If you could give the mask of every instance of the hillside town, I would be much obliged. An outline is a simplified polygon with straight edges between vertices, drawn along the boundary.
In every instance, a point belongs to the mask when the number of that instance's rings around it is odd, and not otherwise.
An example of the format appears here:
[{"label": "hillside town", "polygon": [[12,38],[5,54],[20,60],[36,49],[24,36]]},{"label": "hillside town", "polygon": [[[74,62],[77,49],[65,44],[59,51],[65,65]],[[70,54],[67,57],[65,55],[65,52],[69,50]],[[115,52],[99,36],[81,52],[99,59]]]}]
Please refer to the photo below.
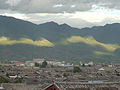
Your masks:
[{"label": "hillside town", "polygon": [[[120,64],[112,63],[95,63],[91,61],[92,62],[84,62],[74,63],[62,61],[54,60],[36,59],[31,60],[33,61],[23,61],[25,62],[19,61],[1,62],[0,67],[0,80],[1,86],[0,88],[3,90],[120,90]],[[94,88],[98,88],[96,89],[88,89],[88,87]],[[56,88],[54,89],[47,89],[48,87],[51,88]],[[59,89],[61,88],[67,88],[65,89]],[[108,89],[111,87],[113,89]]]}]

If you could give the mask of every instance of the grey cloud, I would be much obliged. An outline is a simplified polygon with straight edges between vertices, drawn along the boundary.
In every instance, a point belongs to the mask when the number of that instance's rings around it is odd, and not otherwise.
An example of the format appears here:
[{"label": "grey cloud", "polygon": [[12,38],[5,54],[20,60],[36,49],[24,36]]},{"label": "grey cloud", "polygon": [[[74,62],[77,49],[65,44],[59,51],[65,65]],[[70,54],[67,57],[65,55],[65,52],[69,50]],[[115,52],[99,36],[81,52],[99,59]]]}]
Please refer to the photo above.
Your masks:
[{"label": "grey cloud", "polygon": [[[71,13],[77,11],[86,11],[91,9],[93,4],[98,5],[105,7],[111,8],[120,9],[120,0],[11,0],[9,1],[13,1],[18,4],[14,5],[9,4],[11,3],[4,3],[8,0],[0,0],[0,9],[11,9],[11,10],[20,12],[25,13],[59,13],[66,12]],[[58,4],[62,4],[64,6],[62,7],[54,7],[52,6],[56,5]],[[71,5],[75,5],[75,7],[71,8]]]},{"label": "grey cloud", "polygon": [[0,9],[8,9],[9,8],[9,4],[6,3],[6,0],[0,0]]},{"label": "grey cloud", "polygon": [[71,26],[73,27],[82,28],[87,27],[91,27],[95,25],[95,23],[91,23],[81,19],[78,19],[68,18],[72,16],[69,15],[65,16],[57,15],[53,15],[39,16],[31,14],[27,14],[27,17],[29,17],[29,21],[31,21],[37,24],[43,23],[47,22],[54,21],[60,24],[66,23]]},{"label": "grey cloud", "polygon": [[74,27],[80,28],[89,27],[98,26],[102,26],[106,24],[114,23],[118,23],[119,22],[120,24],[120,21],[113,18],[109,18],[111,17],[107,18],[106,18],[100,22],[87,22],[87,21],[80,18],[75,19],[77,18],[70,18],[71,16],[71,14],[67,15],[63,15],[59,14],[58,15],[54,14],[55,15],[51,14],[53,15],[47,14],[45,17],[44,15],[42,16],[31,14],[27,14],[27,18],[28,17],[30,18],[28,20],[33,22],[37,24],[43,23],[51,21],[54,21],[60,24],[65,23],[66,23],[71,26]]},{"label": "grey cloud", "polygon": [[18,3],[22,1],[20,0],[8,0],[5,2],[11,6],[16,6],[18,4],[20,4]]}]

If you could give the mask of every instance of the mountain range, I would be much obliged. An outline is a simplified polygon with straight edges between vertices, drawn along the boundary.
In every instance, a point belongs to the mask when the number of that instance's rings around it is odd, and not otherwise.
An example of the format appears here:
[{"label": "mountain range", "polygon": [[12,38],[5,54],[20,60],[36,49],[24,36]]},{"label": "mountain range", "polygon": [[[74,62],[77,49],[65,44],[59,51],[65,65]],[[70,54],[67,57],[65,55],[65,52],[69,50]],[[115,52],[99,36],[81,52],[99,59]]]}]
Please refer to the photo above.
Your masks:
[{"label": "mountain range", "polygon": [[106,62],[119,62],[120,60],[120,24],[118,23],[109,24],[102,26],[95,26],[91,28],[88,28],[88,27],[80,29],[72,27],[66,24],[56,24],[58,23],[52,21],[41,24],[36,24],[26,21],[18,19],[11,17],[4,16],[0,16],[0,60],[30,60],[34,58],[40,58],[53,59],[71,61],[87,61]]}]

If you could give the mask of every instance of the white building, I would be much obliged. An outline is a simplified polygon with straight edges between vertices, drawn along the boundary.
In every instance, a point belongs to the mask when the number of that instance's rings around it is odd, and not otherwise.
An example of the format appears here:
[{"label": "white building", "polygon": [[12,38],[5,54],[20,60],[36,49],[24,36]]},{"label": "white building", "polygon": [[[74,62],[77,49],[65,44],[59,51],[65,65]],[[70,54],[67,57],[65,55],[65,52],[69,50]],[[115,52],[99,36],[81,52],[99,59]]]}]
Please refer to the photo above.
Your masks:
[{"label": "white building", "polygon": [[59,66],[64,66],[64,62],[62,62],[55,60],[51,60],[39,59],[35,59],[32,61],[26,61],[26,66],[35,66],[35,62],[36,63],[42,64],[45,60],[46,61],[48,65]]}]

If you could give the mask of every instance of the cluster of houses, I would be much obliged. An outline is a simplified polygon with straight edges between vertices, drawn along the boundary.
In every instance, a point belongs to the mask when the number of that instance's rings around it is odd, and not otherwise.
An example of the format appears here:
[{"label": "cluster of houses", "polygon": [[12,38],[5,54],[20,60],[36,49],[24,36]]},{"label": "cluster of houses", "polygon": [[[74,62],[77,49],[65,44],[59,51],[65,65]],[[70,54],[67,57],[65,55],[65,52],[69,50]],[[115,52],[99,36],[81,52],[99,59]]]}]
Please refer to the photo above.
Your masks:
[{"label": "cluster of houses", "polygon": [[54,82],[56,83],[48,84],[49,83],[42,85],[38,84],[40,85],[32,85],[18,84],[3,84],[0,88],[0,90],[120,90],[120,82],[115,82],[101,83],[97,83],[91,84],[87,83],[75,82]]},{"label": "cluster of houses", "polygon": [[[0,67],[0,80],[2,76],[3,77],[9,81],[7,83],[3,83],[0,90],[5,90],[3,89],[10,90],[119,90],[120,82],[120,64],[113,64],[97,63],[89,62],[85,63],[81,62],[77,64],[71,64],[64,61],[51,60],[39,59],[33,59],[35,60],[23,62],[19,61],[14,61],[10,64],[1,64]],[[41,64],[45,61],[46,61],[48,65],[47,67],[43,68],[39,67],[35,67],[35,63]],[[74,68],[79,66],[80,72],[74,72]],[[113,88],[111,89],[107,88],[109,87]],[[10,88],[12,89],[9,89]]]},{"label": "cluster of houses", "polygon": [[[63,67],[61,66],[65,67],[69,66],[67,67],[73,67],[74,66],[73,62],[72,64],[64,61],[52,60],[45,60],[44,58],[42,59],[34,59],[31,61],[24,61],[26,62],[18,61],[10,61],[13,63],[17,65],[18,66],[29,66],[34,67],[35,65],[35,63],[41,64],[45,61],[49,64],[47,65],[59,66]],[[78,64],[75,65],[78,66],[76,65],[86,66],[93,66],[94,64],[92,61],[91,62],[85,63],[81,62]]]},{"label": "cluster of houses", "polygon": [[41,64],[45,61],[46,61],[48,65],[59,66],[73,66],[73,64],[67,63],[64,61],[52,60],[38,59],[34,59],[31,61],[24,61],[26,62],[18,61],[12,61],[12,63],[16,64],[18,66],[29,66],[34,67],[35,65],[35,63]]}]

